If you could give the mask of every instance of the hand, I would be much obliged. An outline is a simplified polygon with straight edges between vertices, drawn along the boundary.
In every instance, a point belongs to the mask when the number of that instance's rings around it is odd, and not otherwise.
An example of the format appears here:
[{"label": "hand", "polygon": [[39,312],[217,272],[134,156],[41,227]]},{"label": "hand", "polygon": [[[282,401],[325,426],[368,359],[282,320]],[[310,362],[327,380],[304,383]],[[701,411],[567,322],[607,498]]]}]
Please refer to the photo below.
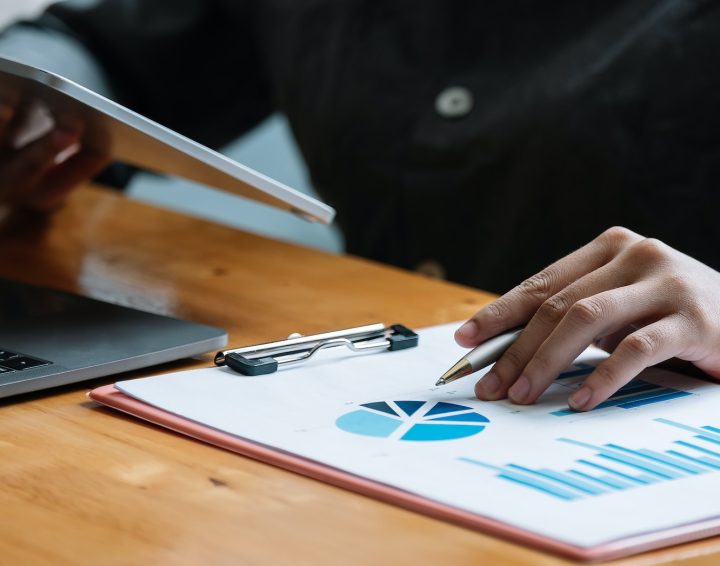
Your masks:
[{"label": "hand", "polygon": [[74,187],[89,179],[107,165],[108,158],[83,149],[83,138],[84,124],[69,117],[54,117],[54,124],[50,130],[21,148],[16,148],[15,143],[25,124],[27,106],[17,92],[4,88],[0,92],[0,205],[17,205],[41,211],[50,211],[60,206]]},{"label": "hand", "polygon": [[689,361],[713,377],[720,377],[720,273],[657,240],[645,238],[625,228],[611,228],[591,242],[528,279],[477,313],[456,332],[455,339],[461,346],[472,347],[507,329],[527,323],[527,328],[475,387],[477,397],[484,400],[496,400],[508,396],[514,403],[531,404],[588,345],[594,343],[611,353],[569,398],[569,407],[581,411],[590,410],[631,380],[645,368],[673,357]]}]

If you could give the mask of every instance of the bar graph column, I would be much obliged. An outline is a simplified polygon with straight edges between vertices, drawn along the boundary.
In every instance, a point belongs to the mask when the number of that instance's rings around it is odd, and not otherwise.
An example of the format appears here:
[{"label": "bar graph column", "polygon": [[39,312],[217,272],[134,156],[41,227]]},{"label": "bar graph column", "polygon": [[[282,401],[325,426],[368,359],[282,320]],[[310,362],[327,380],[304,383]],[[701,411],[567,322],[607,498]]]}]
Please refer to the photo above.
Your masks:
[{"label": "bar graph column", "polygon": [[[611,407],[616,407],[622,409],[629,409],[688,396],[692,393],[655,384],[647,381],[636,379],[620,389],[606,401],[598,405],[593,410],[595,411]],[[579,414],[571,409],[562,409],[549,414],[559,417]],[[578,375],[582,375],[582,368],[559,375],[559,380]],[[585,368],[585,374],[592,371]]]},{"label": "bar graph column", "polygon": [[468,457],[460,457],[459,461],[495,472],[497,478],[523,488],[532,490],[560,500],[571,501],[601,496],[629,489],[635,489],[662,482],[675,481],[698,475],[720,471],[720,429],[712,426],[694,427],[666,419],[656,419],[657,423],[695,434],[691,441],[684,439],[672,441],[673,446],[663,451],[644,448],[634,449],[615,443],[598,445],[568,438],[557,438],[556,441],[573,446],[584,451],[591,451],[593,455],[575,460],[575,464],[571,469],[555,470],[548,468],[538,468],[512,463],[497,465]]}]

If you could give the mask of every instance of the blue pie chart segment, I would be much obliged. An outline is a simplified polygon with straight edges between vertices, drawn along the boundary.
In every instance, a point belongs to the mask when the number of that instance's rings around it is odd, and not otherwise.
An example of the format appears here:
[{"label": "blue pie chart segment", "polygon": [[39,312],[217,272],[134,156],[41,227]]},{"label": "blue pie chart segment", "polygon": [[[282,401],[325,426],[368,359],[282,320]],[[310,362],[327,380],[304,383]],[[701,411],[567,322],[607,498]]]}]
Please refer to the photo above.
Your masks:
[{"label": "blue pie chart segment", "polygon": [[368,411],[358,410],[346,414],[340,417],[336,422],[337,426],[343,430],[368,436],[383,437],[388,437],[402,424],[401,420],[378,414]]},{"label": "blue pie chart segment", "polygon": [[347,413],[336,419],[336,426],[343,431],[359,435],[384,438],[393,438],[403,441],[440,441],[464,438],[477,434],[483,430],[489,421],[486,417],[478,413],[470,407],[446,402],[400,400],[372,402],[360,405],[359,409]]}]

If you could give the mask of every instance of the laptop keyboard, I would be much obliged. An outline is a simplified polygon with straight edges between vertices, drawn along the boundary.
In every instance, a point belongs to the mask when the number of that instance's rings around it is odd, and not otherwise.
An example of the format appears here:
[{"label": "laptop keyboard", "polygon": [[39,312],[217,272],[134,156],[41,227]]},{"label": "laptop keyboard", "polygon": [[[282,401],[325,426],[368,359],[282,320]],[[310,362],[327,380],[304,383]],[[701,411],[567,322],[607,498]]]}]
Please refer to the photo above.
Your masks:
[{"label": "laptop keyboard", "polygon": [[51,364],[52,362],[27,356],[19,353],[5,350],[0,350],[0,373],[4,373],[14,371],[19,371]]}]

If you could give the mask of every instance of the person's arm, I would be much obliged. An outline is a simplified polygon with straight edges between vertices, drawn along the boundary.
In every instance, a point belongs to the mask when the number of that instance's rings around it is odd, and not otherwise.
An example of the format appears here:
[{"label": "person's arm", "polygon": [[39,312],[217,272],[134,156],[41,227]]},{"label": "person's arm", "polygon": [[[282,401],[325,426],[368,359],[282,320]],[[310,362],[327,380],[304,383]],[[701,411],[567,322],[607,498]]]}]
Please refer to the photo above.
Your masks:
[{"label": "person's arm", "polygon": [[94,2],[70,0],[52,5],[34,24],[46,29],[70,34],[89,51],[102,69],[116,100],[142,114],[205,145],[216,147],[235,139],[271,114],[273,108],[272,94],[265,72],[256,34],[254,1],[237,0],[228,11],[226,3],[213,0],[101,0]]},{"label": "person's arm", "polygon": [[[0,54],[45,68],[74,80],[206,145],[217,147],[250,129],[272,112],[272,100],[252,31],[252,2],[238,2],[232,14],[225,14],[213,0],[102,0],[90,3],[83,0],[71,0],[53,5],[36,20],[14,25],[0,34]],[[27,118],[27,100],[0,85],[0,204],[21,204],[44,210],[58,207],[73,187],[90,178],[107,164],[108,156],[93,155],[82,148],[83,124],[55,115],[53,128],[30,144],[19,147],[15,142]]]},{"label": "person's arm", "polygon": [[[18,204],[41,210],[51,210],[60,205],[73,187],[99,173],[108,163],[108,157],[83,150],[82,143],[83,124],[65,117],[57,117],[35,126],[34,141],[20,148],[14,142],[21,137],[28,116],[26,101],[17,93],[0,85],[0,203],[13,205]],[[60,74],[110,98],[114,96],[103,71],[87,49],[71,35],[32,23],[17,23],[0,33],[0,56],[11,58]]]},{"label": "person's arm", "polygon": [[519,404],[534,403],[560,373],[588,346],[594,343],[611,353],[570,397],[569,404],[575,410],[591,410],[648,367],[674,357],[689,361],[713,377],[720,377],[720,273],[657,240],[645,238],[625,228],[611,228],[588,244],[533,276],[478,312],[456,332],[456,340],[463,346],[474,346],[509,328],[527,323],[527,328],[475,387],[479,399],[495,400],[507,397]]},{"label": "person's arm", "polygon": [[0,56],[17,60],[61,75],[95,92],[112,99],[114,95],[103,69],[85,46],[70,34],[29,22],[19,22],[2,31],[0,35]]}]

